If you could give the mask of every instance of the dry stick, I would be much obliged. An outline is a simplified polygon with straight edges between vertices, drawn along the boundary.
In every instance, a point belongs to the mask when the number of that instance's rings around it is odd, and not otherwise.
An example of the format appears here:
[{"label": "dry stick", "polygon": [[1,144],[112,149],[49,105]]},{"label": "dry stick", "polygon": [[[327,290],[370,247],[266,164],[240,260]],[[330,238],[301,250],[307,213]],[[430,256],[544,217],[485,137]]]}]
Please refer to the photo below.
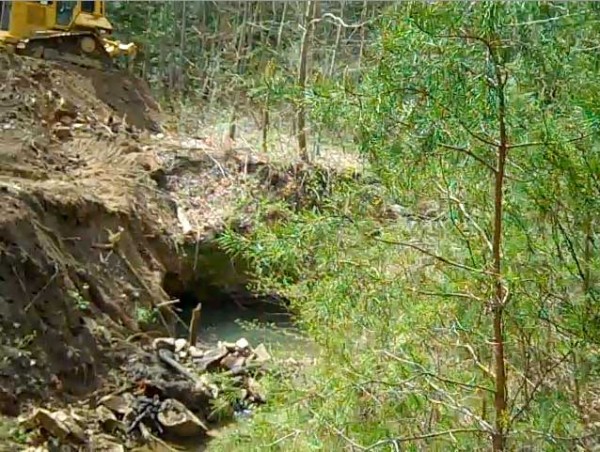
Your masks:
[{"label": "dry stick", "polygon": [[159,359],[186,378],[196,384],[200,382],[199,378],[198,378],[190,372],[180,363],[172,356],[172,352],[166,349],[159,349],[157,353],[159,358]]},{"label": "dry stick", "polygon": [[309,24],[313,25],[322,21],[326,19],[330,19],[341,27],[346,28],[355,29],[363,27],[368,24],[374,21],[372,19],[356,24],[349,24],[345,22],[342,18],[335,15],[331,13],[324,13],[321,17],[317,18],[313,18],[309,23]]},{"label": "dry stick", "polygon": [[495,374],[481,362],[475,351],[471,345],[465,344],[457,344],[457,346],[462,347],[467,350],[470,354],[476,366],[482,371],[484,375],[488,376],[490,379],[495,380],[496,378]]},{"label": "dry stick", "polygon": [[314,27],[313,20],[311,20],[311,13],[314,14],[314,0],[309,0],[306,5],[304,20],[304,31],[302,36],[298,74],[298,85],[302,94],[302,98],[299,103],[296,114],[297,116],[297,135],[299,152],[303,161],[308,162],[309,158],[307,147],[306,120],[305,101],[305,92],[307,73],[309,46],[310,48],[310,35]]},{"label": "dry stick", "polygon": [[262,150],[265,155],[268,151],[268,138],[270,123],[269,111],[270,105],[270,89],[271,91],[270,80],[274,73],[274,64],[271,59],[267,64],[264,73],[264,82],[267,87],[267,90],[262,110],[261,126],[262,128]]},{"label": "dry stick", "polygon": [[[55,263],[55,271],[53,275],[49,279],[39,292],[34,296],[24,309],[24,311],[26,314],[29,310],[41,296],[45,291],[51,284],[59,274],[60,270],[59,266]],[[14,267],[13,266],[13,271],[16,274]],[[17,274],[17,278],[20,279]],[[22,284],[22,288],[25,286]],[[22,282],[20,280],[20,285]],[[23,294],[26,295],[26,292]]]},{"label": "dry stick", "polygon": [[125,264],[132,275],[137,279],[139,283],[144,289],[148,295],[154,307],[158,307],[158,311],[161,321],[169,333],[169,334],[174,335],[174,332],[171,328],[164,314],[166,310],[169,314],[174,316],[181,321],[178,315],[169,308],[163,309],[159,308],[155,302],[154,297],[154,293],[143,278],[139,274],[133,266],[125,256],[119,249],[115,247],[115,254],[120,257]]},{"label": "dry stick", "polygon": [[287,9],[288,2],[284,2],[283,4],[283,8],[280,22],[278,32],[276,46],[276,47],[278,51],[280,47],[282,42],[282,37],[285,21]]},{"label": "dry stick", "polygon": [[[240,71],[242,68],[242,61],[243,59],[242,52],[247,40],[246,32],[250,3],[246,1],[244,8],[238,39],[236,51],[236,74],[241,77]],[[238,111],[240,107],[240,94],[239,91],[235,94],[235,97],[232,114],[230,120],[229,133],[228,135],[230,140],[235,140],[236,131],[237,127],[236,126]],[[241,7],[241,2],[238,2],[239,7]],[[251,43],[248,38],[249,43],[248,44],[250,47]]]},{"label": "dry stick", "polygon": [[270,123],[269,112],[269,95],[267,92],[265,103],[263,107],[262,124],[262,150],[264,154],[268,154],[268,135]]},{"label": "dry stick", "polygon": [[[329,77],[333,77],[333,76],[337,54],[340,44],[343,25],[338,23],[337,32],[331,59],[329,71]],[[340,6],[340,17],[343,17],[344,13],[344,0],[342,0]]]},{"label": "dry stick", "polygon": [[296,437],[301,433],[302,433],[302,430],[296,430],[282,437],[267,445],[265,446],[268,448],[272,447],[279,444],[280,443],[293,436]]},{"label": "dry stick", "polygon": [[[365,26],[360,26],[360,46],[358,60],[358,66],[361,70],[361,65],[364,52],[365,40]],[[367,9],[368,5],[367,0],[364,0],[361,12],[360,21],[364,24],[365,18],[367,13]]]},{"label": "dry stick", "polygon": [[195,346],[196,342],[197,342],[198,332],[200,325],[202,303],[198,303],[198,305],[193,309],[189,329],[189,339],[188,341],[190,345]]}]

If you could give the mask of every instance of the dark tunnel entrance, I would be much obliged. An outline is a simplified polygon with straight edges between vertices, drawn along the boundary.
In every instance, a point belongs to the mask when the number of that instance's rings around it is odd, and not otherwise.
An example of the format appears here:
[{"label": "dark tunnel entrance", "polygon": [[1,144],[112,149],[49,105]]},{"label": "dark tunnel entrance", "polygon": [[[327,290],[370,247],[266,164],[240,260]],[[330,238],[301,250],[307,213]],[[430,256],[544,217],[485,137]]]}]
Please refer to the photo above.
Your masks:
[{"label": "dark tunnel entrance", "polygon": [[[202,306],[199,338],[199,342],[215,343],[220,340],[232,342],[243,336],[254,342],[266,340],[258,334],[262,329],[265,336],[272,336],[275,331],[280,328],[287,329],[293,327],[291,316],[288,310],[288,303],[284,300],[274,296],[258,296],[249,291],[241,284],[233,286],[224,287],[207,278],[198,277],[186,280],[176,273],[167,273],[163,279],[163,288],[172,300],[180,300],[173,307],[181,320],[177,325],[176,331],[179,337],[187,337],[189,323],[191,319],[192,311],[200,302]],[[247,330],[250,324],[254,325],[254,331]]]}]

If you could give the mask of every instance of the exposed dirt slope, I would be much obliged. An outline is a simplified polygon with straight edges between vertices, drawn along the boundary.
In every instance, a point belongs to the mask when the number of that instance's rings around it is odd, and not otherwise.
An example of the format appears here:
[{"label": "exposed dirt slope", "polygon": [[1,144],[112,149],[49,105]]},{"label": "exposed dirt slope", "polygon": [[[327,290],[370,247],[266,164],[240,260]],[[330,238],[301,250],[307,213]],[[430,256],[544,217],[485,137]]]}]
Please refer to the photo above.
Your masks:
[{"label": "exposed dirt slope", "polygon": [[[0,330],[0,413],[17,414],[22,400],[57,395],[62,399],[92,391],[107,378],[119,355],[117,343],[122,344],[127,337],[144,328],[149,312],[170,298],[161,287],[166,274],[177,275],[183,279],[192,277],[189,263],[194,256],[184,256],[182,244],[209,241],[220,228],[245,215],[239,208],[241,201],[251,199],[257,190],[270,190],[293,201],[302,191],[296,180],[305,179],[305,170],[293,163],[279,171],[249,149],[216,145],[206,138],[185,138],[150,133],[158,128],[160,113],[143,82],[126,77],[36,60],[0,55]],[[158,324],[173,329],[174,320],[168,308],[162,308]]]},{"label": "exposed dirt slope", "polygon": [[172,245],[163,241],[174,227],[174,211],[169,199],[158,191],[151,171],[159,165],[150,149],[144,152],[137,144],[145,132],[134,130],[119,119],[127,114],[129,124],[152,129],[158,112],[143,84],[129,80],[119,84],[114,74],[105,77],[100,73],[25,59],[2,56],[0,62],[0,323],[1,330],[0,360],[0,410],[15,412],[16,397],[65,391],[75,393],[88,390],[96,385],[107,354],[101,349],[109,345],[100,332],[107,325],[111,331],[135,331],[139,328],[135,316],[136,306],[149,307],[165,299],[161,294],[161,276],[167,267],[176,265]]}]

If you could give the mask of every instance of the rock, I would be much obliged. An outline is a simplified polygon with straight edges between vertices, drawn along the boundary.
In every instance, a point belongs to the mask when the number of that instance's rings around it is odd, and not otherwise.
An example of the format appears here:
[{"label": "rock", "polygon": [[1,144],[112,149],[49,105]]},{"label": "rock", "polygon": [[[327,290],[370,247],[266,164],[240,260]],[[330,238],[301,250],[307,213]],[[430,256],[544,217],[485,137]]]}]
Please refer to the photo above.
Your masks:
[{"label": "rock", "polygon": [[263,364],[271,360],[271,356],[267,350],[265,345],[261,343],[254,349],[253,354],[251,357],[252,362],[259,364]]},{"label": "rock", "polygon": [[235,375],[240,373],[244,370],[245,366],[246,358],[242,356],[227,355],[220,361],[220,365],[230,371]]},{"label": "rock", "polygon": [[118,439],[108,435],[103,434],[94,436],[93,443],[89,449],[95,452],[125,452],[125,449]]},{"label": "rock", "polygon": [[250,377],[246,380],[246,385],[248,393],[249,399],[254,402],[259,403],[266,403],[266,397],[261,385],[254,378]]},{"label": "rock", "polygon": [[206,374],[199,376],[199,380],[194,387],[194,391],[202,393],[209,397],[209,398],[216,399],[220,393],[219,388],[216,384],[212,383],[208,378]]},{"label": "rock", "polygon": [[102,398],[98,401],[98,405],[108,408],[111,412],[117,413],[121,415],[126,415],[131,409],[131,396],[129,396],[129,400],[125,396],[113,395],[109,395]]},{"label": "rock", "polygon": [[190,411],[180,402],[174,399],[167,399],[162,404],[160,413],[158,415],[158,420],[164,428],[167,435],[183,438],[187,438],[201,435],[208,430],[207,426],[196,416]]},{"label": "rock", "polygon": [[250,345],[246,338],[240,338],[235,344],[236,349],[241,350],[245,350],[250,348]]},{"label": "rock", "polygon": [[0,388],[0,414],[6,416],[15,417],[19,415],[20,409],[20,404],[18,398],[13,394],[9,392],[2,388]]},{"label": "rock", "polygon": [[176,339],[174,343],[175,349],[175,353],[178,353],[184,350],[184,349],[187,345],[187,340],[183,338],[178,338],[180,339]]},{"label": "rock", "polygon": [[192,359],[197,358],[201,358],[204,356],[205,352],[202,350],[201,350],[195,346],[190,346],[188,350],[189,355]]},{"label": "rock", "polygon": [[185,350],[181,350],[178,354],[178,356],[180,360],[184,360],[188,355],[188,352]]},{"label": "rock", "polygon": [[59,440],[64,443],[77,444],[84,444],[88,441],[83,429],[63,411],[51,412],[45,409],[37,408],[31,417],[22,422],[22,425],[28,428],[40,427]]},{"label": "rock", "polygon": [[63,141],[67,140],[73,137],[71,129],[68,127],[62,126],[58,126],[53,129],[53,131],[55,136],[59,139]]},{"label": "rock", "polygon": [[205,371],[212,366],[217,363],[222,359],[228,354],[228,350],[224,347],[220,347],[212,350],[207,351],[202,358],[196,362],[201,371]]},{"label": "rock", "polygon": [[104,431],[108,433],[122,432],[126,431],[125,425],[120,421],[117,418],[112,411],[102,405],[96,408],[96,414],[101,425]]},{"label": "rock", "polygon": [[71,112],[67,112],[62,110],[59,110],[55,112],[55,120],[66,126],[71,126],[73,123],[76,117],[76,115]]},{"label": "rock", "polygon": [[232,352],[236,351],[236,345],[235,343],[225,342],[219,341],[217,347],[220,348],[225,348],[227,351]]},{"label": "rock", "polygon": [[401,205],[397,204],[391,204],[385,209],[385,213],[388,219],[397,219],[401,217],[402,216],[408,216],[410,215],[410,211],[405,207]]},{"label": "rock", "polygon": [[174,338],[166,337],[164,338],[157,338],[153,340],[152,344],[153,350],[157,350],[165,348],[171,351],[175,351],[175,342],[176,342]]}]

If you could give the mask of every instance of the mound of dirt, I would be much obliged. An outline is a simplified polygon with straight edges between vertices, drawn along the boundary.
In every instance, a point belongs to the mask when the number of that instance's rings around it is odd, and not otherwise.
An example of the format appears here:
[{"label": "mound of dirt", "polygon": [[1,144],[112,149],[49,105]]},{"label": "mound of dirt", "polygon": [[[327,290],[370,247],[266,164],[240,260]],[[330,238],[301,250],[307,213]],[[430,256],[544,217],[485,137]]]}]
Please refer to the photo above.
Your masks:
[{"label": "mound of dirt", "polygon": [[[0,331],[0,387],[13,397],[0,397],[0,412],[15,412],[14,401],[57,394],[82,394],[96,387],[106,368],[112,337],[131,334],[141,329],[137,311],[150,309],[169,298],[161,289],[162,275],[168,270],[178,272],[177,253],[171,239],[177,225],[173,205],[167,193],[159,191],[153,175],[159,164],[153,149],[142,149],[143,129],[158,129],[159,110],[143,82],[132,78],[32,59],[0,55]],[[167,327],[173,324],[166,310],[162,319]]]},{"label": "mound of dirt", "polygon": [[250,150],[226,146],[203,139],[182,138],[147,132],[159,127],[160,112],[144,83],[131,78],[37,60],[0,55],[0,332],[0,413],[16,414],[23,399],[59,397],[65,399],[94,391],[131,352],[118,345],[149,326],[173,332],[176,321],[162,286],[166,274],[190,279],[198,269],[190,263],[199,256],[185,255],[185,250],[211,240],[218,231],[240,218],[240,204],[254,198],[258,190],[272,190],[283,198],[302,196],[296,180],[306,176],[291,164],[292,171],[277,171],[263,158]]},{"label": "mound of dirt", "polygon": [[150,309],[167,298],[161,295],[161,274],[173,265],[174,250],[166,241],[173,222],[172,210],[165,199],[153,194],[152,181],[134,161],[98,157],[105,151],[99,143],[88,143],[86,147],[74,146],[81,153],[78,165],[66,168],[63,174],[40,180],[4,176],[0,178],[0,317],[2,360],[0,364],[0,385],[16,395],[39,396],[51,391],[78,393],[84,392],[97,385],[96,376],[102,374],[102,361],[106,358],[110,340],[104,340],[103,331],[132,333],[139,330],[135,309]]},{"label": "mound of dirt", "polygon": [[[119,357],[114,343],[144,329],[151,312],[157,327],[174,331],[174,318],[169,307],[159,307],[170,298],[162,288],[164,274],[182,274],[182,261],[179,247],[184,240],[178,199],[187,195],[173,193],[166,182],[168,170],[164,164],[180,145],[165,138],[150,140],[149,133],[139,129],[157,128],[158,109],[143,82],[127,77],[37,60],[0,55],[0,332],[0,413],[19,412],[18,402],[32,398],[65,397],[87,393],[98,386]],[[210,164],[192,170],[199,175],[210,173],[216,160],[204,151],[203,157]],[[235,171],[221,156],[219,167]],[[219,182],[207,177],[205,185]]]},{"label": "mound of dirt", "polygon": [[99,70],[81,68],[71,65],[0,54],[0,120],[6,130],[27,124],[31,125],[35,128],[60,119],[50,116],[54,111],[51,104],[59,99],[69,108],[75,109],[80,116],[96,121],[105,122],[111,117],[124,119],[126,123],[141,129],[156,131],[160,129],[160,108],[153,99],[148,86],[145,82],[124,72],[104,72]]}]

